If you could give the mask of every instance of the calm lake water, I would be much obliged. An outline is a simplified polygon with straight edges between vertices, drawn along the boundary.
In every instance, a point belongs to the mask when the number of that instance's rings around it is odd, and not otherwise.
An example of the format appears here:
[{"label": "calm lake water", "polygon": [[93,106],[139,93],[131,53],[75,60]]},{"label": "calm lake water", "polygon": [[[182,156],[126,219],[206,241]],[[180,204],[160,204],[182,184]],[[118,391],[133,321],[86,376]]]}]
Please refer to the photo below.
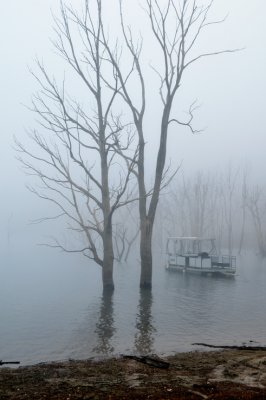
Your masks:
[{"label": "calm lake water", "polygon": [[152,293],[140,293],[138,288],[140,267],[139,262],[115,266],[115,278],[116,290],[112,296],[102,297],[101,272],[99,267],[76,255],[68,255],[36,247],[20,250],[3,250],[0,271],[1,282],[0,297],[0,360],[19,360],[25,365],[44,361],[74,358],[104,357],[124,353],[155,353],[163,355],[195,349],[194,342],[203,342],[228,345],[246,343],[251,340],[266,346],[266,320],[265,315],[266,293],[266,262],[248,254],[237,258],[237,276],[233,279],[191,276],[187,274],[168,272],[164,269],[164,262],[158,255],[154,271]]}]

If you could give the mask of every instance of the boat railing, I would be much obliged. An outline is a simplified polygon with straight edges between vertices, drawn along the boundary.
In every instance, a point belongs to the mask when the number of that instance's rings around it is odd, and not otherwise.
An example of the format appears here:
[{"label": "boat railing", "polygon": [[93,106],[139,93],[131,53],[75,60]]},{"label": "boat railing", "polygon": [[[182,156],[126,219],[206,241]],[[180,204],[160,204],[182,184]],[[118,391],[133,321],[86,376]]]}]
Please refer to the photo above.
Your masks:
[{"label": "boat railing", "polygon": [[[168,256],[168,262],[171,264],[178,264],[178,258],[180,257],[184,259],[187,259],[189,264],[194,264],[193,260],[199,259],[203,260],[208,258],[211,262],[211,267],[236,270],[236,256],[222,255],[216,255],[204,253],[197,254],[193,253],[170,253],[169,251]],[[202,268],[202,263],[201,266]]]},{"label": "boat railing", "polygon": [[212,255],[211,258],[211,262],[212,266],[226,268],[230,268],[234,270],[236,269],[236,256],[224,255]]}]

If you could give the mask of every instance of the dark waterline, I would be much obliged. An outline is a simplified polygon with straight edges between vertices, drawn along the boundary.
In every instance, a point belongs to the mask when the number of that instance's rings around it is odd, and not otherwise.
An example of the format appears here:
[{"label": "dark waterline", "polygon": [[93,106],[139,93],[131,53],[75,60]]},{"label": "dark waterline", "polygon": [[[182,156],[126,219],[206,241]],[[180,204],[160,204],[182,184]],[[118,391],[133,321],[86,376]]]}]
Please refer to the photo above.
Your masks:
[{"label": "dark waterline", "polygon": [[101,278],[100,269],[93,265],[89,265],[86,259],[36,248],[30,252],[9,252],[5,254],[5,263],[1,264],[0,319],[1,323],[0,340],[0,359],[19,360],[24,364],[30,364],[45,361],[73,358],[106,357],[122,353],[156,353],[161,355],[190,350],[192,342],[204,342],[227,345],[247,343],[252,340],[261,345],[266,345],[265,333],[266,329],[265,308],[266,278],[266,267],[265,262],[256,257],[247,254],[238,259],[238,273],[234,279],[218,279],[165,271],[162,259],[158,256],[153,275],[153,291],[139,291],[139,262],[126,265],[118,264],[115,269],[115,292],[102,295]]}]

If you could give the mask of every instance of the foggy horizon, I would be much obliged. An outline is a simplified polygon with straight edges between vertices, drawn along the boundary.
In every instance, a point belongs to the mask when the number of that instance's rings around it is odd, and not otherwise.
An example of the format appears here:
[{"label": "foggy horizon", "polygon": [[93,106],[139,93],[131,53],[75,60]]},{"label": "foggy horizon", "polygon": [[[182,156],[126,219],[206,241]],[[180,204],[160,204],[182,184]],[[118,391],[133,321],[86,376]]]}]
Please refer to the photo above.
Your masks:
[{"label": "foggy horizon", "polygon": [[[263,17],[266,5],[260,1],[247,2],[237,1],[233,3],[228,0],[214,3],[211,15],[216,19],[220,19],[228,14],[224,23],[210,27],[208,35],[199,41],[203,51],[213,50],[245,48],[233,54],[224,54],[204,59],[199,62],[184,76],[180,93],[175,103],[179,115],[186,112],[192,102],[196,99],[201,106],[196,112],[194,125],[196,129],[206,128],[202,133],[194,136],[185,128],[173,126],[169,134],[168,157],[174,167],[182,162],[182,169],[187,173],[216,168],[221,169],[230,162],[237,167],[246,164],[254,176],[254,180],[263,181],[262,175],[265,168],[265,130],[264,93],[266,89],[265,69],[266,65],[265,46],[266,38]],[[37,87],[28,69],[35,69],[34,57],[43,61],[49,71],[62,78],[64,73],[64,62],[55,55],[50,39],[54,39],[52,12],[57,16],[59,2],[27,1],[22,3],[18,0],[11,3],[4,2],[2,11],[3,21],[1,27],[2,71],[0,80],[2,120],[2,145],[0,151],[2,199],[0,218],[3,226],[8,215],[16,214],[17,219],[22,213],[29,220],[29,207],[36,211],[36,217],[41,214],[42,204],[27,191],[25,184],[31,181],[21,172],[21,167],[15,158],[13,135],[22,141],[27,141],[25,131],[35,127],[35,116],[23,105],[30,106],[31,97]],[[153,148],[153,135],[158,144],[158,135],[153,133],[157,126],[151,125],[152,136],[148,138],[148,147]],[[149,175],[153,180],[154,161],[148,163]],[[151,73],[156,81],[156,75]],[[148,56],[152,59],[152,53]]]}]

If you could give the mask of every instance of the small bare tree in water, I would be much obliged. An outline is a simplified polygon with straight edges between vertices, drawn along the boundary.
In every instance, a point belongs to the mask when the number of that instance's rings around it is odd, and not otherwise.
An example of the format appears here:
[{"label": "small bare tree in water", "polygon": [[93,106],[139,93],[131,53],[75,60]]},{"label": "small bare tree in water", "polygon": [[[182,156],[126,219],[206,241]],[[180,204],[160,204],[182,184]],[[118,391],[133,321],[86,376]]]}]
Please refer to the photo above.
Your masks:
[{"label": "small bare tree in water", "polygon": [[[30,132],[31,143],[28,147],[16,140],[18,150],[22,153],[20,158],[29,173],[38,177],[42,185],[30,189],[41,198],[48,201],[57,207],[59,214],[48,219],[66,218],[70,229],[83,237],[84,246],[69,247],[57,239],[50,245],[68,252],[80,252],[90,259],[95,261],[102,269],[103,289],[114,289],[113,274],[113,265],[114,259],[112,217],[117,209],[131,201],[128,185],[135,162],[137,151],[130,153],[130,159],[122,158],[119,154],[128,152],[133,138],[129,128],[123,124],[120,116],[115,112],[119,81],[115,70],[105,59],[105,46],[103,46],[103,29],[101,0],[84,1],[84,12],[81,18],[75,11],[61,3],[61,19],[55,19],[57,39],[53,43],[59,54],[74,73],[71,77],[71,82],[75,82],[79,100],[69,93],[73,87],[65,78],[60,86],[52,76],[50,76],[42,63],[37,61],[38,73],[33,73],[39,84],[41,89],[33,98],[31,109],[37,114],[42,130]],[[106,86],[106,79],[116,89],[111,91]]]},{"label": "small bare tree in water", "polygon": [[[160,123],[158,128],[159,144],[157,151],[157,158],[151,196],[147,196],[147,186],[145,168],[147,156],[145,148],[147,133],[150,129],[149,124],[145,125],[146,110],[153,107],[154,99],[147,96],[145,70],[141,56],[143,39],[134,44],[132,28],[126,27],[122,0],[120,0],[120,12],[122,29],[125,46],[128,52],[127,57],[132,59],[132,65],[130,70],[125,72],[121,57],[117,57],[117,51],[113,52],[106,39],[105,45],[112,64],[115,68],[120,84],[119,88],[113,87],[114,92],[118,91],[131,112],[138,136],[138,147],[137,174],[139,194],[140,238],[141,273],[140,284],[141,288],[152,288],[152,240],[155,217],[161,190],[168,182],[166,178],[168,170],[166,163],[167,159],[167,142],[170,125],[175,124],[188,127],[192,133],[196,132],[192,126],[193,116],[196,106],[192,103],[187,121],[182,121],[173,116],[174,101],[178,93],[185,72],[200,59],[235,50],[227,50],[195,54],[195,49],[202,32],[221,21],[210,21],[208,17],[213,1],[204,6],[197,0],[180,0],[176,1],[170,0],[144,0],[142,4],[147,14],[148,20],[155,43],[159,48],[161,57],[158,65],[152,67],[158,78],[158,90],[161,102]],[[138,97],[136,100],[136,87],[140,88]],[[132,79],[134,83],[133,90],[130,83]],[[157,108],[154,113],[158,115]]]}]

